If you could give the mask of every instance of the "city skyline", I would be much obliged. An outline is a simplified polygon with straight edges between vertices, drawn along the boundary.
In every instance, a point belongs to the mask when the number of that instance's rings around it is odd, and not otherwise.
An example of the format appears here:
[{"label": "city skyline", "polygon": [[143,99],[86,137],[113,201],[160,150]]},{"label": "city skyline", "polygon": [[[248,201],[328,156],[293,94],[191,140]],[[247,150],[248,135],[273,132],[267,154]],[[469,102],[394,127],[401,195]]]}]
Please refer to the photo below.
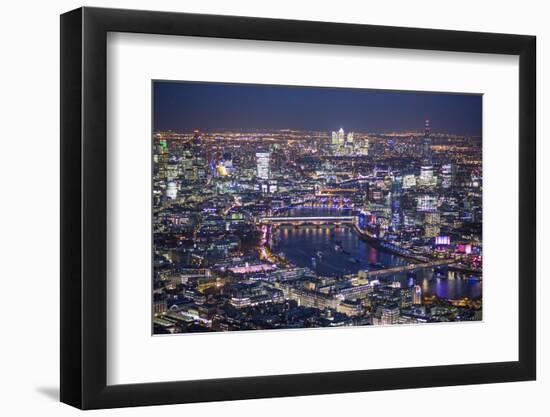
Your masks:
[{"label": "city skyline", "polygon": [[439,132],[479,137],[482,133],[482,94],[469,94],[349,88],[285,86],[274,85],[153,81],[153,131],[191,131],[197,129],[204,131],[243,129],[257,129],[272,130],[291,129],[317,131],[327,131],[342,127],[355,132],[409,132],[418,131],[418,120],[430,119]]},{"label": "city skyline", "polygon": [[[453,121],[447,126],[475,126],[481,119],[481,96],[472,108],[471,96],[380,91],[332,89],[169,82],[154,90],[154,120],[185,114],[177,130],[161,129],[158,122],[152,134],[153,263],[152,334],[164,334],[328,327],[398,325],[482,320],[483,244],[482,240],[483,192],[482,138],[445,131],[432,119]],[[388,132],[363,131],[355,126],[331,119],[319,122],[320,111],[296,112],[297,107],[322,96],[316,106],[332,105],[326,112],[344,117],[361,104],[385,103],[380,110],[380,123],[394,123]],[[199,121],[214,125],[232,115],[235,128],[206,129]],[[406,115],[415,119],[410,131],[398,134],[397,121]],[[293,119],[316,123],[317,129],[289,128]],[[265,124],[284,122],[286,128],[267,128]],[[360,108],[372,117],[377,112]],[[261,121],[263,128],[253,127]]]}]

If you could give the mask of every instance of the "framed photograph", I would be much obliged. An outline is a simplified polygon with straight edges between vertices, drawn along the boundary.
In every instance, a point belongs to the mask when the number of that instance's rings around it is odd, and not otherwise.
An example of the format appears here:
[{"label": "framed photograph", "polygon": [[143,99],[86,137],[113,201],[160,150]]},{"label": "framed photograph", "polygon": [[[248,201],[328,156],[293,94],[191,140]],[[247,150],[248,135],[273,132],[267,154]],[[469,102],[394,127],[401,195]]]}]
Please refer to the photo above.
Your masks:
[{"label": "framed photograph", "polygon": [[536,374],[535,259],[536,232],[535,157],[535,37],[529,36],[84,7],[61,15],[61,401],[83,409],[182,403],[533,380]]}]

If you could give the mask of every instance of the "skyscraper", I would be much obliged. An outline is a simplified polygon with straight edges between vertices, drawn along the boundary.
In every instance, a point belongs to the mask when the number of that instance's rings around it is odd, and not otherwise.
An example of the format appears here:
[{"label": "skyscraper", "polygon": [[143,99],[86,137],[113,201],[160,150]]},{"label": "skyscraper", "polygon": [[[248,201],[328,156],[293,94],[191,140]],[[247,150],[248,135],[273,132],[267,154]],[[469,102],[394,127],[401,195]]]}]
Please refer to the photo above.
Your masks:
[{"label": "skyscraper", "polygon": [[203,143],[202,137],[199,131],[195,130],[193,134],[193,139],[192,139],[190,144],[191,148],[191,151],[194,157],[201,157],[205,156],[205,149],[203,145],[202,147],[202,141]]},{"label": "skyscraper", "polygon": [[413,290],[414,290],[413,294],[413,298],[412,302],[417,305],[421,304],[422,294],[422,290],[420,286],[418,285],[414,285]]},{"label": "skyscraper", "polygon": [[177,198],[177,194],[178,192],[176,183],[172,181],[171,181],[169,182],[168,182],[166,190],[166,197],[169,199],[175,199]]},{"label": "skyscraper", "polygon": [[431,132],[429,120],[425,120],[425,126],[424,135],[422,141],[422,151],[423,165],[427,165],[432,166],[432,152],[431,148],[432,144],[432,141],[430,133]]},{"label": "skyscraper", "polygon": [[441,167],[441,171],[442,181],[441,183],[442,187],[447,189],[451,187],[453,183],[456,170],[456,166],[455,165],[451,163],[446,163],[448,164],[443,164]]},{"label": "skyscraper", "polygon": [[438,205],[437,199],[435,196],[431,195],[422,195],[417,198],[417,211],[422,212],[426,212],[433,211],[437,210]]},{"label": "skyscraper", "polygon": [[332,134],[331,146],[333,154],[339,154],[340,150],[340,142],[339,133],[335,131],[333,131]]},{"label": "skyscraper", "polygon": [[368,138],[364,138],[361,145],[361,149],[360,153],[365,156],[368,155],[369,149],[369,142]]},{"label": "skyscraper", "polygon": [[424,232],[424,236],[430,238],[437,237],[440,233],[440,224],[441,224],[439,211],[438,213],[438,211],[436,210],[425,212]]},{"label": "skyscraper", "polygon": [[344,145],[345,139],[345,133],[343,129],[344,128],[340,128],[340,130],[338,132],[338,139],[339,143],[341,146]]},{"label": "skyscraper", "polygon": [[257,178],[264,180],[268,180],[270,176],[270,152],[256,152],[257,166]]},{"label": "skyscraper", "polygon": [[391,190],[391,209],[392,213],[391,222],[392,228],[397,231],[401,225],[403,221],[402,199],[403,181],[403,177],[399,175],[394,177]]},{"label": "skyscraper", "polygon": [[418,180],[419,185],[422,186],[435,186],[437,183],[437,179],[433,174],[433,167],[430,163],[429,165],[424,163],[428,161],[424,161],[422,166],[421,167],[420,174]]},{"label": "skyscraper", "polygon": [[419,179],[419,185],[424,186],[433,186],[437,184],[437,180],[433,175],[432,150],[431,151],[432,140],[430,134],[430,127],[429,120],[425,120],[425,128],[424,135],[422,141],[422,162],[420,174]]}]

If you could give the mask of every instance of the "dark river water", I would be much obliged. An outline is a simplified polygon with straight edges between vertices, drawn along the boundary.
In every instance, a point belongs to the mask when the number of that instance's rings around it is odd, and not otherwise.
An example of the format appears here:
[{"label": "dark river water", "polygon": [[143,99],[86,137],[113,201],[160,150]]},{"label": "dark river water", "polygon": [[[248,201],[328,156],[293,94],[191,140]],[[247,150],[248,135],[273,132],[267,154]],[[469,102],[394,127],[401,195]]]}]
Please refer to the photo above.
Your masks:
[{"label": "dark river water", "polygon": [[[343,275],[367,269],[371,270],[375,269],[386,268],[408,264],[411,261],[374,247],[360,238],[351,226],[326,226],[283,226],[273,229],[274,245],[273,249],[275,253],[283,253],[287,260],[300,267],[308,267],[323,275]],[[424,294],[430,295],[434,294],[441,298],[447,298],[456,299],[466,297],[473,299],[481,299],[482,291],[482,282],[467,279],[467,277],[452,271],[443,271],[443,278],[436,277],[432,268],[427,268],[416,272],[415,283],[421,286]],[[404,272],[379,278],[384,281],[400,281],[403,286],[410,284],[411,276]],[[325,210],[321,213],[317,210],[292,210],[284,214],[293,216],[328,215],[329,211]],[[337,215],[349,214],[340,210]]]}]

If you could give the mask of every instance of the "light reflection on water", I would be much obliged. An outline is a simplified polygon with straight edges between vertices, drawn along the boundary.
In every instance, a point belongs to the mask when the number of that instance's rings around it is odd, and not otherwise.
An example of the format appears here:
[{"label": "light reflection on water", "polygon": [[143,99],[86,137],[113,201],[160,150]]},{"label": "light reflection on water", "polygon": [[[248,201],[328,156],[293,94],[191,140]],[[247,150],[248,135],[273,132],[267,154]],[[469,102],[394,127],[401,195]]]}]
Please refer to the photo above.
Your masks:
[{"label": "light reflection on water", "polygon": [[[363,240],[348,226],[335,227],[331,226],[282,226],[273,229],[274,245],[273,249],[275,253],[283,253],[287,260],[300,267],[309,267],[321,275],[343,275],[356,272],[360,270],[386,268],[408,264],[410,261],[390,253],[379,250]],[[442,271],[447,275],[447,279],[434,277],[433,268],[417,271],[416,283],[422,286],[424,295],[430,295],[434,294],[441,298],[447,298],[456,299],[466,297],[477,300],[482,294],[482,282],[469,280],[452,271]],[[403,287],[410,284],[406,272],[383,277],[383,279],[400,281]]]}]

